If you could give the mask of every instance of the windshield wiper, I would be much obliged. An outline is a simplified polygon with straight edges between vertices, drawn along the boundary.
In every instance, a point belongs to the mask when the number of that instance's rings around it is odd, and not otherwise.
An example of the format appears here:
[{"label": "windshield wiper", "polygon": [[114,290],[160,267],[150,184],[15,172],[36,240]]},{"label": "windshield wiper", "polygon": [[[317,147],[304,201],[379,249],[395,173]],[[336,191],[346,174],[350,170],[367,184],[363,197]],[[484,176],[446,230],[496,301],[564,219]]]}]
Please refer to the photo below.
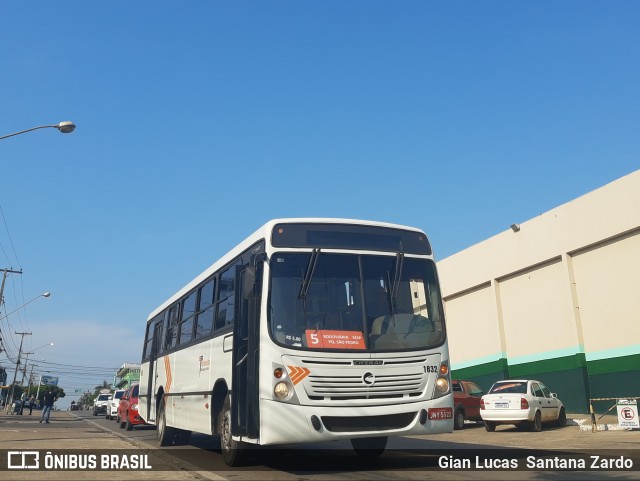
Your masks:
[{"label": "windshield wiper", "polygon": [[320,252],[320,248],[314,248],[312,252],[306,272],[302,284],[299,294],[298,299],[306,299],[307,294],[310,286],[311,285],[311,281],[317,262]]},{"label": "windshield wiper", "polygon": [[395,265],[395,269],[391,293],[392,303],[394,306],[397,298],[402,272],[404,257],[404,252],[398,252],[397,257]]}]

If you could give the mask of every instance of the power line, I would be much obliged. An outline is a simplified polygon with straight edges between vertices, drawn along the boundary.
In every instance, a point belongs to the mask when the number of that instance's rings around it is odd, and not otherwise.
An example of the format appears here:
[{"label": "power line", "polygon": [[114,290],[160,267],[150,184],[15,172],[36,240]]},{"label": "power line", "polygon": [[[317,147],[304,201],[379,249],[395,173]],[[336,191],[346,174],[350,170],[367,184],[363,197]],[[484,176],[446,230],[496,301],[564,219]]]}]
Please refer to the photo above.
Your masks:
[{"label": "power line", "polygon": [[[2,217],[5,228],[12,250],[17,262],[18,262],[18,266],[21,267],[21,264],[18,257],[9,231],[2,207],[2,205],[0,205],[0,214]],[[8,258],[5,252],[5,258],[6,256],[8,260]],[[3,251],[4,253],[4,248]]]}]

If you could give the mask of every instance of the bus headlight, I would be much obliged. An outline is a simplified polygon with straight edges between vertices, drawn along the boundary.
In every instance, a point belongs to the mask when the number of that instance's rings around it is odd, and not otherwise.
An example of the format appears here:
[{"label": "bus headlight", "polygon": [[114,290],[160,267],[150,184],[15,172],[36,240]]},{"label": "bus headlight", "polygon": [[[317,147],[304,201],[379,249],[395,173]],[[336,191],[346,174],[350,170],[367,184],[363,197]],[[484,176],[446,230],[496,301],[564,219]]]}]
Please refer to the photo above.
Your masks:
[{"label": "bus headlight", "polygon": [[441,362],[438,370],[438,374],[435,383],[435,387],[433,395],[434,399],[447,395],[450,391],[451,388],[450,383],[450,372],[448,362],[447,360]]},{"label": "bus headlight", "polygon": [[276,397],[283,400],[289,397],[290,392],[290,388],[288,383],[286,382],[278,382],[274,387],[274,393]]},{"label": "bus headlight", "polygon": [[448,392],[449,388],[449,383],[447,379],[443,377],[439,377],[436,381],[436,389],[442,393]]}]

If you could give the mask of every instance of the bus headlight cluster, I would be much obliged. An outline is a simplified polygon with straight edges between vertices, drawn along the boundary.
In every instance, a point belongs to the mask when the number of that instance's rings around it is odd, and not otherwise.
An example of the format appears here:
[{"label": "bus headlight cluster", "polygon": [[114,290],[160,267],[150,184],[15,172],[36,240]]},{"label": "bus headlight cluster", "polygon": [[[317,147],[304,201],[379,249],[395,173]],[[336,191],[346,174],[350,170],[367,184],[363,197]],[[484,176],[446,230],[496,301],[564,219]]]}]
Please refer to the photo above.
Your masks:
[{"label": "bus headlight cluster", "polygon": [[434,399],[445,395],[450,391],[450,376],[449,369],[447,361],[443,361],[440,365],[438,372],[438,376],[435,382]]},{"label": "bus headlight cluster", "polygon": [[274,393],[276,397],[283,400],[289,397],[290,393],[290,387],[288,383],[283,381],[277,383],[274,387]]}]

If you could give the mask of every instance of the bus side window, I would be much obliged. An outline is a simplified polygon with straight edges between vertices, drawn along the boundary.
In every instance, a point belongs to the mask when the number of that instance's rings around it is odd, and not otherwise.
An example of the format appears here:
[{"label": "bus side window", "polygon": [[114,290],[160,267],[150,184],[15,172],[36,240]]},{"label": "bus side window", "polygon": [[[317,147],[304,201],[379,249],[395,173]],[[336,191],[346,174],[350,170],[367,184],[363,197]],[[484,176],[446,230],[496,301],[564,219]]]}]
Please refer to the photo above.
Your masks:
[{"label": "bus side window", "polygon": [[192,340],[197,298],[197,291],[192,291],[182,303],[182,318],[179,327],[179,344],[182,345],[188,343]]},{"label": "bus side window", "polygon": [[179,309],[179,304],[176,304],[167,311],[167,316],[166,321],[167,328],[165,337],[164,350],[168,350],[176,346],[178,325]]},{"label": "bus side window", "polygon": [[153,342],[153,334],[154,330],[155,320],[151,320],[147,326],[147,330],[145,338],[144,350],[143,355],[143,361],[149,360],[151,354],[151,350]]},{"label": "bus side window", "polygon": [[211,333],[213,324],[214,303],[215,283],[215,279],[210,279],[204,286],[200,287],[199,292],[200,292],[198,312],[196,322],[196,338],[200,338],[208,336]]},{"label": "bus side window", "polygon": [[215,329],[220,329],[233,324],[234,320],[235,288],[235,279],[236,271],[235,267],[240,264],[240,260],[231,266],[220,275],[218,295],[218,299]]}]

